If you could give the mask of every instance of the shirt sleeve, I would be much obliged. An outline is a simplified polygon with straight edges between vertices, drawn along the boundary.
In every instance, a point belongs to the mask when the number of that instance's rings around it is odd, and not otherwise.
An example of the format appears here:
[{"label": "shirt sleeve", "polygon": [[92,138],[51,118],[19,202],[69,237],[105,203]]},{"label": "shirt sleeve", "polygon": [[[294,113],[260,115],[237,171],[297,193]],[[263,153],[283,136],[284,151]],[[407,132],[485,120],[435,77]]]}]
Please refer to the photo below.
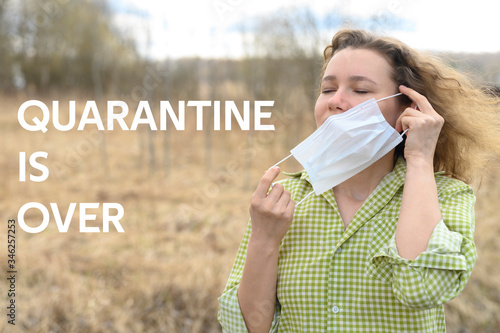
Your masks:
[{"label": "shirt sleeve", "polygon": [[[247,227],[241,243],[234,263],[227,283],[224,292],[218,299],[219,304],[218,319],[224,333],[246,333],[248,332],[240,309],[237,292],[241,279],[245,262],[247,250],[251,229],[251,223],[249,223]],[[270,331],[270,333],[274,333],[278,331],[280,312],[280,306],[278,301],[276,301],[276,307]],[[256,313],[256,320],[260,314]]]},{"label": "shirt sleeve", "polygon": [[451,189],[440,193],[439,198],[442,218],[436,226],[429,241],[427,249],[414,260],[405,259],[399,256],[396,246],[395,233],[390,239],[389,243],[382,247],[371,259],[376,269],[383,270],[390,266],[392,273],[390,277],[393,293],[405,305],[415,308],[428,308],[443,304],[455,297],[463,290],[470,276],[477,257],[476,249],[473,241],[474,225],[474,209],[475,197],[470,187],[462,183],[462,186],[455,186]]}]

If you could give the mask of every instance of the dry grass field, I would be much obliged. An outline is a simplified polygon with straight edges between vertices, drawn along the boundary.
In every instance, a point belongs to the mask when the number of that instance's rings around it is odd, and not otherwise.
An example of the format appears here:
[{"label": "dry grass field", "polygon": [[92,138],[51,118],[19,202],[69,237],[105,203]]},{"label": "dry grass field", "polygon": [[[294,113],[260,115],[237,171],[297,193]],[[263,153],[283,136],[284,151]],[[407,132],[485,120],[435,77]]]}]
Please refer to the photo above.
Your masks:
[{"label": "dry grass field", "polygon": [[[239,130],[215,132],[211,137],[212,150],[207,149],[208,133],[191,130],[159,132],[152,136],[146,131],[120,131],[97,132],[92,125],[84,131],[59,132],[51,128],[44,134],[25,131],[17,122],[17,109],[25,99],[1,96],[0,139],[4,148],[0,157],[0,217],[2,224],[0,231],[1,266],[0,303],[4,314],[8,300],[5,279],[7,269],[7,219],[16,218],[19,207],[28,202],[39,202],[48,207],[51,202],[57,203],[64,215],[70,203],[115,202],[123,205],[126,214],[120,222],[126,232],[118,233],[112,226],[109,233],[79,233],[77,209],[68,233],[59,233],[52,217],[46,230],[37,234],[29,234],[17,228],[16,266],[18,273],[16,289],[16,326],[8,325],[5,314],[0,322],[0,332],[135,332],[202,333],[222,332],[216,320],[217,298],[222,291],[248,218],[248,200],[260,176],[267,168],[286,154],[288,148],[280,136],[286,130],[282,124],[273,132],[248,133]],[[500,228],[498,207],[500,202],[500,172],[485,172],[482,183],[474,186],[478,190],[476,239],[479,257],[471,279],[464,292],[446,306],[449,333],[500,332]],[[22,150],[29,153],[47,151],[50,177],[45,182],[19,182],[19,154]],[[25,221],[34,227],[39,223],[41,216],[30,209]],[[102,228],[102,212],[98,209],[91,212],[97,215],[97,221],[88,224]],[[283,167],[291,169],[298,168],[293,162]],[[61,99],[61,109],[68,103]]]}]

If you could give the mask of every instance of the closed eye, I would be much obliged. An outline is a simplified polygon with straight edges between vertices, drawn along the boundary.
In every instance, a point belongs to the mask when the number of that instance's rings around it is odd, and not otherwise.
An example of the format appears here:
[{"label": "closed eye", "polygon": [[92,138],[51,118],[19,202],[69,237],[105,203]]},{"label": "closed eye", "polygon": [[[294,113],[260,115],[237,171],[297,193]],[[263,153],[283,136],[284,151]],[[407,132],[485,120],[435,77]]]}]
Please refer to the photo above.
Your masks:
[{"label": "closed eye", "polygon": [[332,93],[330,92],[334,92],[337,90],[333,89],[323,89],[322,92],[323,94]]}]

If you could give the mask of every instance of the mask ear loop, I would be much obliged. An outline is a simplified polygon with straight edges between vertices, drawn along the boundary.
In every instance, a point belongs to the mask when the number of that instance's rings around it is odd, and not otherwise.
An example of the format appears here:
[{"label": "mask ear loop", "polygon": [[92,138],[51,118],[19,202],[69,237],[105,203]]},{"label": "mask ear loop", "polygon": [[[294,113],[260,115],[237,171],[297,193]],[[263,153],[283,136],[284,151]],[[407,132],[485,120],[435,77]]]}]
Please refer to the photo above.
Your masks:
[{"label": "mask ear loop", "polygon": [[[314,190],[309,193],[296,204],[295,207],[299,206],[304,200],[311,196],[314,192]],[[270,169],[276,166],[277,166],[292,156],[294,155],[292,154],[289,155],[269,168]]]},{"label": "mask ear loop", "polygon": [[393,95],[392,95],[376,100],[377,103],[384,100],[397,96],[402,95],[402,93],[397,93]]},{"label": "mask ear loop", "polygon": [[299,206],[304,200],[311,196],[314,192],[314,190],[309,193],[303,198],[295,205],[295,208]]},{"label": "mask ear loop", "polygon": [[[284,158],[280,161],[276,163],[268,169],[274,168],[273,167],[277,166],[292,156],[294,155],[292,154],[291,154]],[[314,190],[309,193],[296,204],[295,207],[299,206],[304,200],[311,196],[314,192]]]},{"label": "mask ear loop", "polygon": [[270,169],[277,166],[292,156],[294,155],[292,154],[289,155],[278,162],[269,168]]},{"label": "mask ear loop", "polygon": [[[384,100],[397,96],[402,95],[402,93],[399,93],[389,96],[376,100],[377,103]],[[402,136],[406,134],[409,130],[409,128],[407,129],[400,134]],[[418,105],[415,105],[415,109],[417,110]]]}]

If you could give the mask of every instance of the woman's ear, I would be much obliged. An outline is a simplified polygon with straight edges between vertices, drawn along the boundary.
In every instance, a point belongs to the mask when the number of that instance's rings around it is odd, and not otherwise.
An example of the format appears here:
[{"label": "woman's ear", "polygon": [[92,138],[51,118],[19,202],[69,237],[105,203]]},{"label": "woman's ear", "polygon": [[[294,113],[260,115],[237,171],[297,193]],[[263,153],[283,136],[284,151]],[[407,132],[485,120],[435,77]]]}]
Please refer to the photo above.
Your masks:
[{"label": "woman's ear", "polygon": [[405,95],[401,95],[399,96],[398,97],[398,101],[401,106],[403,111],[408,107],[412,107],[412,105],[413,101],[407,96]]}]

